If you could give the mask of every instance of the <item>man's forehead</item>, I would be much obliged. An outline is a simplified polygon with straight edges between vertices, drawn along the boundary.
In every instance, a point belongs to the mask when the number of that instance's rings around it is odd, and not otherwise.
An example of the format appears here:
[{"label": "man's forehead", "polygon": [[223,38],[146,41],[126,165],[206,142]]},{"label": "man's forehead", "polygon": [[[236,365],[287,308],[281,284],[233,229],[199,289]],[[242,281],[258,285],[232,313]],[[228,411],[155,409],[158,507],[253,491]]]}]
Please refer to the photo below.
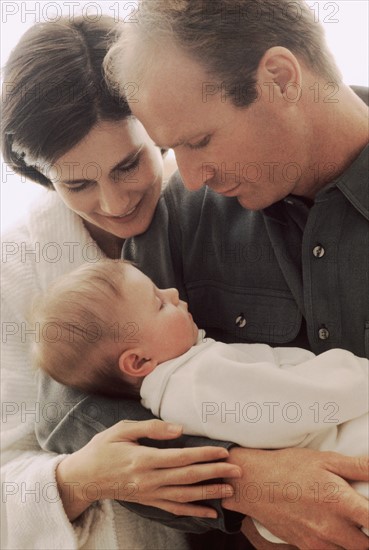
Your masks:
[{"label": "man's forehead", "polygon": [[143,124],[155,144],[161,147],[170,148],[175,148],[195,138],[205,132],[208,125],[208,117],[200,109],[198,117],[197,113],[189,102],[182,102],[172,101],[166,105],[153,102],[150,106],[150,103],[146,103],[142,108],[136,105],[132,107],[132,111]]},{"label": "man's forehead", "polygon": [[174,51],[170,51],[164,54],[157,53],[162,57],[160,59],[154,58],[151,66],[147,67],[145,74],[141,75],[140,81],[137,82],[139,90],[150,88],[151,92],[160,98],[162,96],[171,97],[175,100],[179,96],[189,93],[201,96],[203,85],[209,78],[205,70],[199,63],[180,52],[176,55]]},{"label": "man's forehead", "polygon": [[192,65],[188,64],[173,66],[173,59],[167,66],[163,64],[155,70],[148,72],[138,85],[137,93],[134,101],[129,102],[132,112],[139,118],[154,141],[162,146],[172,146],[180,142],[188,140],[201,132],[203,123],[208,119],[211,108],[211,101],[215,101],[215,97],[208,97],[209,101],[204,101],[204,90],[209,81],[200,64],[193,73],[190,69]]}]

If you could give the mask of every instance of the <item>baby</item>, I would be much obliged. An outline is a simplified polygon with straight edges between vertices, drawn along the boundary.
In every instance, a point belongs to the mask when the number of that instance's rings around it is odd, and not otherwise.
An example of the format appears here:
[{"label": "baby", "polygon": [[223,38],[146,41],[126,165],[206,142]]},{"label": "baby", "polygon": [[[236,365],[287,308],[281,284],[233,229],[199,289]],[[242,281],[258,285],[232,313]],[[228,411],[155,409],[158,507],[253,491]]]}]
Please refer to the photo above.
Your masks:
[{"label": "baby", "polygon": [[127,261],[101,260],[95,264],[87,264],[53,282],[45,295],[37,298],[31,315],[38,328],[37,332],[39,336],[33,346],[35,364],[59,382],[88,392],[120,397],[125,396],[140,398],[140,387],[144,377],[155,369],[158,365],[185,353],[197,342],[199,331],[188,310],[186,302],[180,301],[177,289],[159,290],[146,276]]},{"label": "baby", "polygon": [[[87,264],[55,282],[35,306],[34,317],[39,326],[40,337],[34,347],[36,364],[59,382],[85,391],[113,396],[141,398],[142,404],[163,420],[182,424],[185,433],[232,441],[246,447],[274,449],[295,446],[335,451],[350,455],[368,455],[369,406],[368,361],[342,349],[334,349],[317,356],[305,349],[293,348],[273,348],[264,344],[224,344],[205,337],[205,333],[198,329],[184,301],[180,300],[177,289],[158,289],[152,281],[132,265],[122,261],[102,260],[95,264]],[[282,542],[257,523],[261,535],[273,542]],[[369,499],[368,484],[358,483],[354,486]]]}]

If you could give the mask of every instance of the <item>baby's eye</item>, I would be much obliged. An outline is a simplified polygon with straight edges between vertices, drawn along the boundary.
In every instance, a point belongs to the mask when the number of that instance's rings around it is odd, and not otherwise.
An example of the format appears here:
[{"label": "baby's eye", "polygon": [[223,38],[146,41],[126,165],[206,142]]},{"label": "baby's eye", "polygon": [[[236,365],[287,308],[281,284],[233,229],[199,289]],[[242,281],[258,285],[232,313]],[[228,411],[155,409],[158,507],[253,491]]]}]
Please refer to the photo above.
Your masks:
[{"label": "baby's eye", "polygon": [[163,310],[164,305],[165,305],[162,299],[158,296],[156,297],[159,305],[159,312],[162,308]]}]

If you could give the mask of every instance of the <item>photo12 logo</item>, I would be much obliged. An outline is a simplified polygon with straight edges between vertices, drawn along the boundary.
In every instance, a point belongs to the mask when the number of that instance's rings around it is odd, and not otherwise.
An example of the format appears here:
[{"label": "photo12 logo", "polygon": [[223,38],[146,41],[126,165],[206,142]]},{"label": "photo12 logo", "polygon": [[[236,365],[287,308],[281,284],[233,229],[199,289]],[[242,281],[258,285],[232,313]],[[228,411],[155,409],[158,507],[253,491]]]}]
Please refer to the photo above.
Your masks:
[{"label": "photo12 logo", "polygon": [[73,20],[77,17],[81,16],[86,20],[93,22],[99,21],[106,14],[110,15],[116,22],[129,24],[138,22],[137,16],[139,8],[139,1],[127,1],[113,2],[103,1],[99,2],[73,1],[67,1],[57,2],[49,1],[31,2],[27,0],[25,1],[7,1],[1,2],[1,9],[2,23],[6,24],[16,19],[22,23],[57,22],[63,17]]}]

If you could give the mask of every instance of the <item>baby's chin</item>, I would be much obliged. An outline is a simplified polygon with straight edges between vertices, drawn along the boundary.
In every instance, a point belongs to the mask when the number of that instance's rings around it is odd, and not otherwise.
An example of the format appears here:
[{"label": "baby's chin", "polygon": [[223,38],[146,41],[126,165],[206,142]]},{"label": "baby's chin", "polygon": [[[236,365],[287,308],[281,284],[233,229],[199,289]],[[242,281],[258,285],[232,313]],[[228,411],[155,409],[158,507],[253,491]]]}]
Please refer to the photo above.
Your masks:
[{"label": "baby's chin", "polygon": [[197,342],[198,338],[199,330],[196,324],[194,322],[193,324],[194,340],[194,346]]}]

